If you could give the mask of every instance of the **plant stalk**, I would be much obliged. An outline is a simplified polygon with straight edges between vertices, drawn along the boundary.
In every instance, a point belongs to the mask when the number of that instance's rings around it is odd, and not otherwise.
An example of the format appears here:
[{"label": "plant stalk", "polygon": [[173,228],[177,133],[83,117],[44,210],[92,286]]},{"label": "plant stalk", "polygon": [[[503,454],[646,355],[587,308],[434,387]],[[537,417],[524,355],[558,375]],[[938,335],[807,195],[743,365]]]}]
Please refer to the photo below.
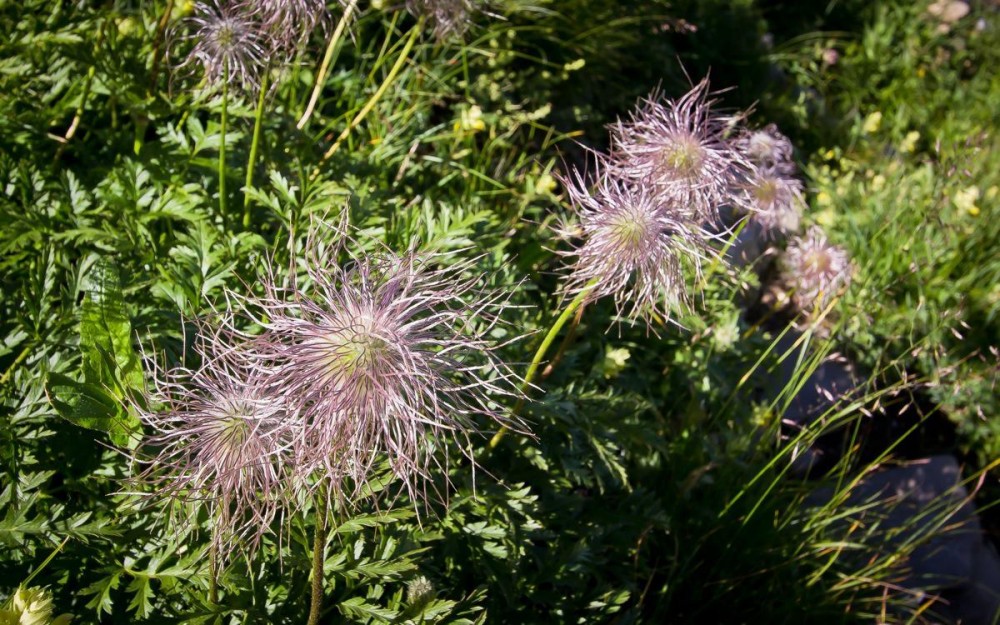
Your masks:
[{"label": "plant stalk", "polygon": [[218,165],[219,189],[219,202],[220,212],[222,216],[224,228],[228,230],[228,220],[226,203],[226,138],[228,123],[228,85],[229,73],[227,67],[224,71],[222,86],[222,106],[220,126],[220,141]]},{"label": "plant stalk", "polygon": [[307,625],[318,625],[322,610],[325,548],[326,540],[326,521],[328,502],[325,494],[320,492],[316,499],[316,527],[314,539],[312,559],[311,602]]},{"label": "plant stalk", "polygon": [[258,153],[262,127],[263,114],[268,86],[269,71],[265,71],[262,78],[255,117],[254,129],[247,167],[246,178],[244,187],[243,218],[242,224],[244,229],[249,228],[251,219],[250,202],[247,191],[252,188],[255,165]]},{"label": "plant stalk", "polygon": [[[543,339],[534,356],[525,375],[521,388],[522,393],[512,411],[512,415],[517,415],[523,406],[526,396],[531,389],[531,385],[546,354],[560,331],[581,305],[586,301],[587,297],[598,281],[594,280],[585,286],[567,306],[555,321]],[[494,436],[489,443],[489,449],[495,448],[503,438],[509,429],[507,426],[503,426]]]},{"label": "plant stalk", "polygon": [[21,364],[29,357],[33,350],[34,345],[28,344],[21,352],[0,378],[0,387],[6,384],[12,377],[14,372],[20,364]]}]

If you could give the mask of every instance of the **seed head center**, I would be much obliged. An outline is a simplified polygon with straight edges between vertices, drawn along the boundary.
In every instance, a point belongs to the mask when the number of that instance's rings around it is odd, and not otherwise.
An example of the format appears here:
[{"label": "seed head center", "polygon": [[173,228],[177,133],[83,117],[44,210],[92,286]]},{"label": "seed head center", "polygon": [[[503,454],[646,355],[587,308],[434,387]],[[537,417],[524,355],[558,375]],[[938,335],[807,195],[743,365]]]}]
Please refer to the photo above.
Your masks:
[{"label": "seed head center", "polygon": [[830,273],[832,267],[832,260],[829,254],[821,250],[815,250],[806,255],[804,264],[808,271],[820,274]]},{"label": "seed head center", "polygon": [[617,217],[611,224],[611,230],[620,250],[634,250],[638,248],[649,234],[651,227],[649,220],[645,218],[637,211],[629,211]]},{"label": "seed head center", "polygon": [[661,162],[665,170],[674,178],[686,180],[696,178],[700,173],[705,157],[703,146],[692,136],[680,136],[674,138],[669,144],[664,147],[661,153]]}]

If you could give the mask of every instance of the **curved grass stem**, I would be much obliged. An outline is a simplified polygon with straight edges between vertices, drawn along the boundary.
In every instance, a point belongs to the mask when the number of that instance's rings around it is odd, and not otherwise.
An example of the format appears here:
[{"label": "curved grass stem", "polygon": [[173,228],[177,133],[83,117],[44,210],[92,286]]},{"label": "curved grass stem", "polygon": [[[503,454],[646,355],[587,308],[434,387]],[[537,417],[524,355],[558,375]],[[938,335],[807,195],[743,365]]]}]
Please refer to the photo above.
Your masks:
[{"label": "curved grass stem", "polygon": [[337,25],[324,54],[308,104],[296,126],[300,130],[305,127],[314,110],[330,67],[334,60],[338,45],[345,29],[351,18],[357,4],[357,0],[351,0],[346,7],[342,16]]},{"label": "curved grass stem", "polygon": [[[560,331],[579,308],[583,305],[592,289],[596,286],[597,281],[593,280],[585,286],[565,308],[549,329],[538,348],[530,364],[521,387],[522,395],[518,400],[512,411],[512,415],[517,415],[523,406],[525,398],[532,387],[532,383],[545,356]],[[509,428],[504,426],[494,435],[489,444],[491,450],[496,447],[506,434]]]},{"label": "curved grass stem", "polygon": [[360,124],[375,106],[394,81],[404,65],[422,29],[423,19],[422,17],[413,28],[399,56],[383,82],[343,131],[322,158],[323,161],[327,160],[338,150],[341,143],[349,136],[351,131]]}]

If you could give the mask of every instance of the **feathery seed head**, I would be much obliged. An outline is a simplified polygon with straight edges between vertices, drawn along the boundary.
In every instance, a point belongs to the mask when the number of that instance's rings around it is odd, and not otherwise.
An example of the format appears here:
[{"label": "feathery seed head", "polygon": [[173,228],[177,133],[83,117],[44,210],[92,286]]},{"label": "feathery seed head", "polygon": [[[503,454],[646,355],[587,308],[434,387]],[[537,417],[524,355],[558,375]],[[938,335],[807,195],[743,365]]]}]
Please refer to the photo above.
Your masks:
[{"label": "feathery seed head", "polygon": [[804,206],[801,181],[781,174],[774,170],[761,170],[753,176],[746,188],[751,206],[750,218],[761,226],[765,236],[779,234],[788,234],[798,230]]},{"label": "feathery seed head", "polygon": [[[566,255],[575,256],[566,290],[573,295],[588,290],[588,302],[607,296],[613,296],[620,316],[629,307],[628,316],[649,321],[655,316],[669,317],[670,310],[686,299],[681,269],[683,260],[699,265],[703,250],[700,231],[691,226],[686,216],[653,190],[652,185],[635,184],[600,171],[604,167],[598,158],[596,187],[591,191],[579,171],[563,181],[580,224],[576,234],[582,234],[583,242]],[[570,229],[564,229],[564,236],[574,234]]]},{"label": "feathery seed head", "polygon": [[814,226],[803,236],[797,237],[790,242],[781,261],[782,276],[787,284],[792,290],[795,303],[800,310],[806,312],[822,307],[843,287],[849,284],[851,276],[851,264],[847,252],[840,247],[830,244],[822,230]]},{"label": "feathery seed head", "polygon": [[407,10],[416,17],[425,17],[433,27],[434,34],[440,41],[451,36],[460,36],[465,32],[471,23],[471,16],[476,8],[474,0],[406,0]]},{"label": "feathery seed head", "polygon": [[187,20],[194,28],[194,32],[187,36],[195,43],[182,65],[201,64],[209,85],[216,86],[225,81],[245,91],[252,91],[258,88],[261,74],[265,65],[268,52],[273,46],[265,29],[243,5],[230,3],[226,0],[218,0],[211,3],[200,2],[195,5],[196,15]]},{"label": "feathery seed head", "polygon": [[313,30],[328,19],[327,3],[323,0],[241,0],[241,4],[260,21],[261,25],[272,37],[278,51],[293,52],[307,41]]},{"label": "feathery seed head", "polygon": [[495,354],[496,346],[488,336],[497,326],[507,296],[478,289],[476,280],[465,276],[475,270],[471,260],[447,269],[433,268],[434,257],[411,253],[400,257],[389,253],[355,258],[343,266],[319,262],[309,270],[311,286],[306,292],[269,285],[266,296],[256,301],[265,330],[256,343],[269,374],[273,394],[281,395],[303,427],[294,454],[300,478],[320,476],[336,494],[346,478],[360,491],[383,453],[413,499],[426,497],[426,483],[436,459],[426,450],[431,439],[457,438],[464,442],[475,428],[475,418],[484,417],[501,425],[513,425],[491,397],[514,394],[516,378]]},{"label": "feathery seed head", "polygon": [[434,596],[434,588],[432,583],[426,576],[420,575],[406,583],[406,590],[407,602],[412,607],[418,607],[427,604]]},{"label": "feathery seed head", "polygon": [[793,148],[790,140],[778,130],[776,124],[770,124],[760,130],[743,132],[737,141],[738,148],[758,169],[775,174],[792,175],[795,171],[795,166],[792,159]]},{"label": "feathery seed head", "polygon": [[200,323],[201,332],[194,348],[202,362],[197,369],[175,368],[165,372],[155,367],[153,387],[145,402],[146,408],[139,408],[141,422],[152,432],[144,441],[144,448],[157,450],[156,456],[136,459],[146,467],[135,481],[155,485],[157,497],[206,506],[213,521],[213,546],[225,562],[234,549],[244,543],[252,549],[270,529],[270,524],[288,497],[287,475],[289,450],[294,436],[294,426],[280,402],[264,393],[251,371],[241,364],[247,360],[227,344],[219,331],[210,332]]},{"label": "feathery seed head", "polygon": [[740,151],[733,149],[726,137],[733,119],[714,113],[706,79],[678,100],[666,100],[656,92],[650,95],[628,121],[619,121],[611,126],[612,161],[615,173],[637,185],[651,185],[663,200],[674,205],[699,223],[717,224],[719,220],[719,209],[732,201],[731,189],[754,168]]}]

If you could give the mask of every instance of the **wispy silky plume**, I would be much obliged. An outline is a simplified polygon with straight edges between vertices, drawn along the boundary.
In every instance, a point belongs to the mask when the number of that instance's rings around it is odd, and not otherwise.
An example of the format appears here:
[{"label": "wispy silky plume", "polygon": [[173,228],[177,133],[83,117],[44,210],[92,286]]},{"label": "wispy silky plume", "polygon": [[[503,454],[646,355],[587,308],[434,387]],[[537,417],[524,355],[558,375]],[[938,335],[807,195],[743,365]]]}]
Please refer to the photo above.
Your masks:
[{"label": "wispy silky plume", "polygon": [[[406,8],[412,15],[426,19],[433,29],[435,35],[438,39],[442,39],[463,34],[471,24],[472,16],[477,7],[477,2],[473,0],[406,0]],[[480,0],[479,5],[485,4]]]},{"label": "wispy silky plume", "polygon": [[752,209],[748,217],[761,226],[764,236],[773,238],[777,235],[786,235],[798,231],[804,207],[803,190],[802,184],[798,179],[775,170],[767,170],[761,169],[750,179],[745,188]]},{"label": "wispy silky plume", "polygon": [[267,31],[276,48],[287,53],[293,52],[307,41],[312,32],[319,26],[327,21],[329,14],[325,0],[243,0],[239,3],[259,21],[263,29]]},{"label": "wispy silky plume", "polygon": [[179,367],[164,371],[154,365],[151,390],[136,408],[148,434],[134,456],[144,469],[134,480],[154,487],[153,498],[205,507],[212,521],[212,544],[223,563],[235,548],[254,547],[270,529],[272,522],[289,500],[289,461],[295,426],[280,401],[269,395],[245,364],[250,359],[229,343],[228,334],[200,323],[194,351],[201,364],[195,369]]},{"label": "wispy silky plume", "polygon": [[843,249],[830,243],[822,230],[814,225],[805,235],[791,239],[781,260],[781,270],[783,279],[792,292],[793,299],[799,309],[804,312],[810,312],[824,306],[844,287],[848,285],[851,279],[851,263],[848,253]]},{"label": "wispy silky plume", "polygon": [[719,224],[721,207],[741,199],[733,196],[730,190],[743,182],[752,173],[753,165],[726,137],[734,121],[734,117],[721,115],[713,111],[706,79],[694,86],[687,94],[676,100],[666,99],[656,91],[645,99],[627,121],[619,121],[611,126],[611,158],[617,175],[639,185],[651,185],[657,195],[700,223]]},{"label": "wispy silky plume", "polygon": [[186,21],[192,31],[185,37],[193,42],[193,46],[180,67],[191,65],[201,65],[209,86],[217,86],[224,81],[247,93],[260,88],[261,74],[275,45],[266,30],[246,6],[224,0],[195,3],[195,15]]},{"label": "wispy silky plume", "polygon": [[798,231],[804,210],[803,185],[796,175],[796,166],[792,159],[793,148],[790,140],[778,130],[773,123],[760,130],[743,130],[735,141],[735,146],[753,166],[753,171],[748,174],[746,182],[739,187],[746,195],[746,201],[735,203],[736,207],[748,209],[749,219],[760,226],[761,233],[765,239],[775,239]]},{"label": "wispy silky plume", "polygon": [[793,154],[793,147],[791,142],[785,135],[780,132],[775,124],[770,124],[762,129],[751,131],[747,130],[742,133],[736,142],[737,148],[759,169],[768,172],[792,176],[795,172],[795,166],[792,158]]},{"label": "wispy silky plume", "polygon": [[563,182],[579,223],[577,230],[563,228],[565,237],[581,241],[565,255],[573,257],[566,292],[575,295],[586,291],[588,302],[607,296],[613,297],[620,315],[651,321],[654,316],[668,318],[675,306],[687,299],[681,267],[683,262],[691,262],[697,267],[705,251],[703,234],[687,213],[657,192],[653,185],[616,177],[604,157],[597,156],[593,186],[578,170]]},{"label": "wispy silky plume", "polygon": [[377,255],[360,255],[341,266],[334,255],[312,255],[307,289],[283,288],[269,279],[264,297],[250,303],[260,310],[263,330],[255,345],[269,376],[272,396],[280,397],[303,427],[295,448],[295,464],[301,479],[324,481],[335,497],[341,489],[362,490],[378,461],[386,458],[415,502],[427,497],[427,483],[436,462],[445,439],[456,439],[464,451],[479,418],[496,427],[513,425],[495,400],[515,394],[516,378],[496,354],[497,343],[490,336],[497,328],[509,295],[479,288],[473,260],[444,269],[435,267],[438,257],[411,253],[399,256],[385,250]]}]

